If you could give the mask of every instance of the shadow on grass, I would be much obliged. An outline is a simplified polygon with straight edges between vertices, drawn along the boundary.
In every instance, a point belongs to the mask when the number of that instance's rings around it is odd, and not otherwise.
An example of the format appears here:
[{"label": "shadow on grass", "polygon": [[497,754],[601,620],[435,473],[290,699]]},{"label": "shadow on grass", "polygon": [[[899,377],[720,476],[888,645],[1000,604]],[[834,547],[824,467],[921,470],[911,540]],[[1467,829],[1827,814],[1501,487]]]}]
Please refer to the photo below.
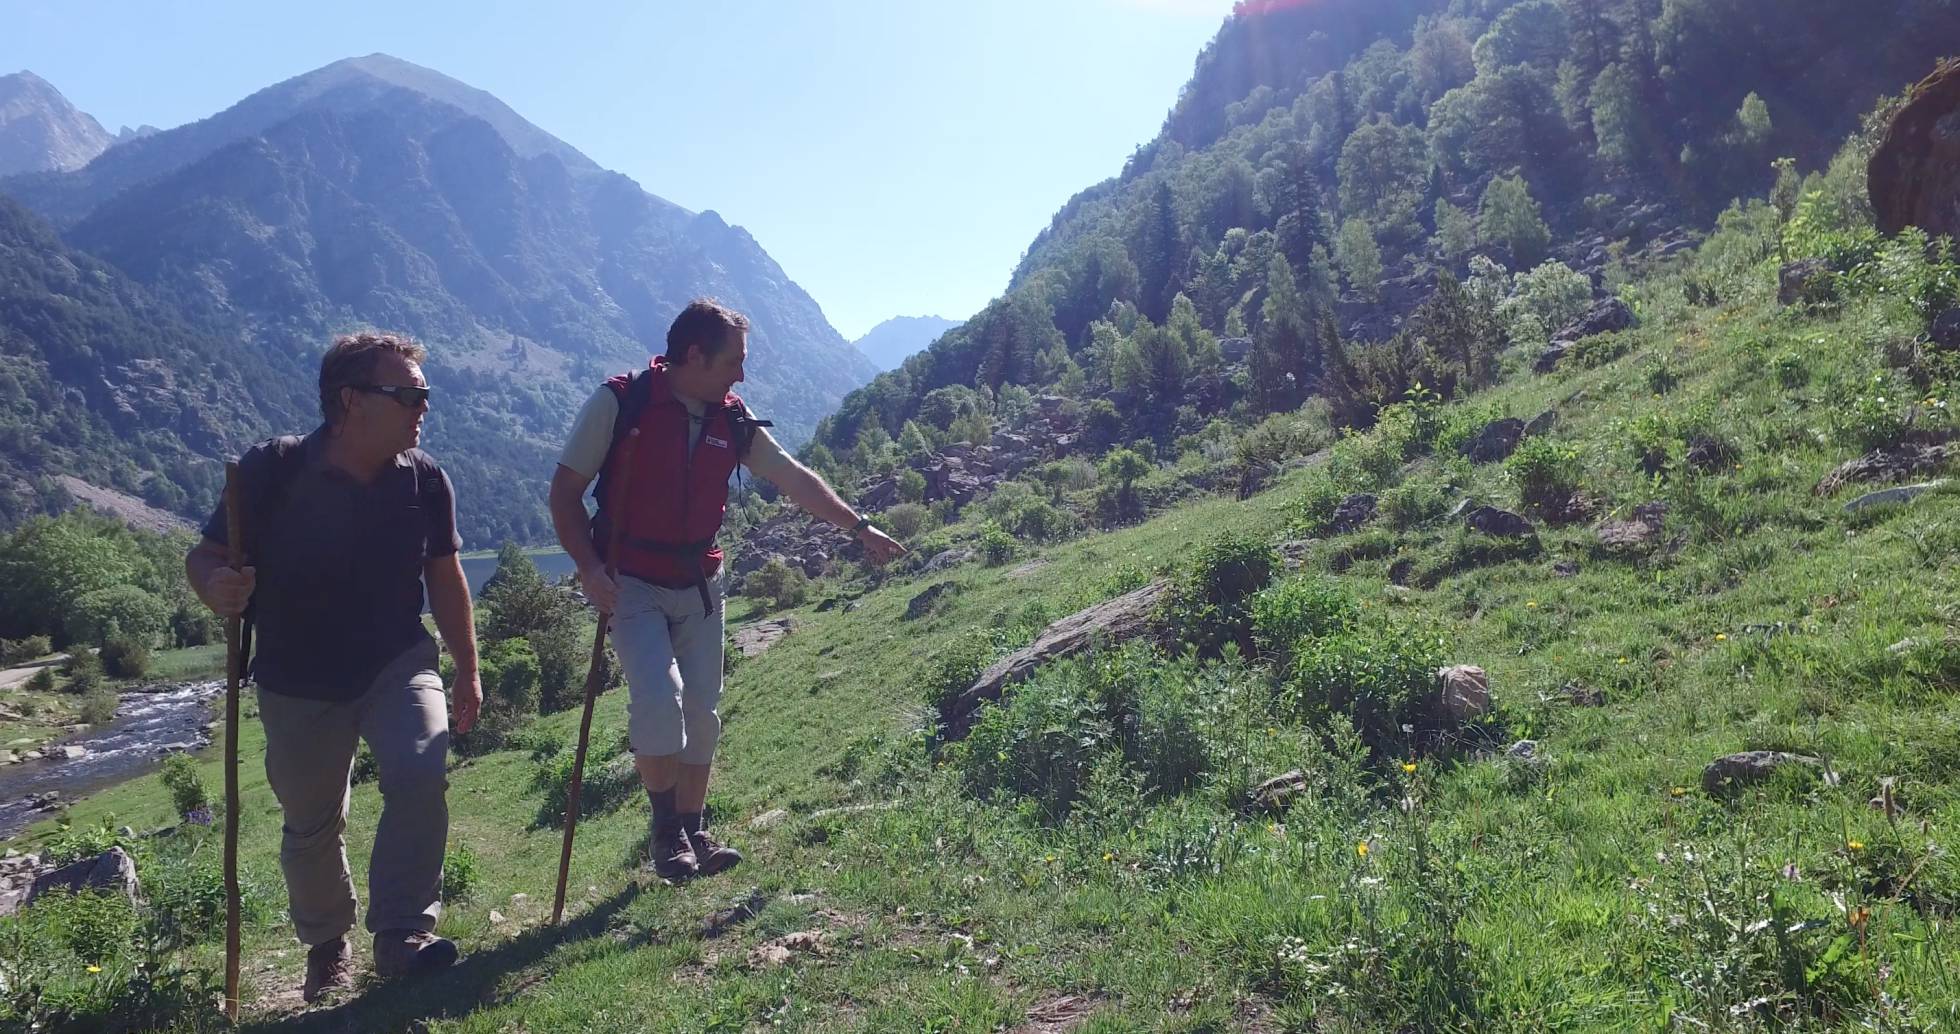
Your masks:
[{"label": "shadow on grass", "polygon": [[604,935],[617,914],[641,892],[638,884],[632,883],[557,927],[538,926],[496,946],[468,953],[453,968],[431,976],[368,985],[362,993],[330,1008],[296,1015],[268,1017],[242,1025],[244,1030],[322,1032],[371,1032],[425,1029],[429,1021],[454,1019],[507,1002],[529,984],[525,981],[509,987],[510,978],[536,965],[561,948]]}]

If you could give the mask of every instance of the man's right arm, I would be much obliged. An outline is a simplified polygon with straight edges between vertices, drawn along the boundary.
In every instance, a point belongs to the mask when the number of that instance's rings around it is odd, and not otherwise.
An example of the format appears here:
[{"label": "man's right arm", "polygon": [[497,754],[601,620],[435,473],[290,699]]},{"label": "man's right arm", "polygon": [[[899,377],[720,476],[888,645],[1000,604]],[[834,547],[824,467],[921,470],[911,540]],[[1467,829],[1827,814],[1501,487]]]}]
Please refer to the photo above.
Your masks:
[{"label": "man's right arm", "polygon": [[583,499],[587,488],[603,465],[619,409],[618,401],[610,389],[602,386],[588,400],[578,416],[555,469],[548,492],[548,507],[558,541],[575,565],[586,596],[598,610],[611,614],[617,602],[617,589],[590,538],[590,517]]}]

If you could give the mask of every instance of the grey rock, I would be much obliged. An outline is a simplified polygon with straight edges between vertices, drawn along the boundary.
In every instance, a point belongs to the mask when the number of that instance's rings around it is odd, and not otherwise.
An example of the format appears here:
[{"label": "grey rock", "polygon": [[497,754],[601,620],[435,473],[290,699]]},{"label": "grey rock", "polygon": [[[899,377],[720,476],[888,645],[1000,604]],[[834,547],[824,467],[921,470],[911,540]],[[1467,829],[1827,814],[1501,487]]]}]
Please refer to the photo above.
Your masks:
[{"label": "grey rock", "polygon": [[1534,372],[1542,374],[1552,373],[1570,349],[1572,342],[1554,342],[1543,351],[1534,363]]},{"label": "grey rock", "polygon": [[1537,436],[1549,433],[1554,429],[1557,423],[1557,414],[1555,410],[1546,410],[1530,420],[1525,426],[1524,435],[1528,437]]},{"label": "grey rock", "polygon": [[964,737],[982,703],[1001,698],[1007,687],[1026,678],[1044,664],[1084,652],[1099,643],[1116,643],[1146,635],[1158,604],[1168,589],[1168,582],[1158,581],[1058,620],[1047,627],[1032,644],[1001,659],[984,671],[958,698],[944,717],[948,739]]},{"label": "grey rock", "polygon": [[1491,700],[1487,673],[1480,667],[1469,665],[1455,665],[1438,670],[1438,691],[1434,709],[1437,716],[1453,724],[1461,725],[1484,715],[1490,710]]},{"label": "grey rock", "polygon": [[773,620],[743,625],[735,629],[732,637],[734,647],[745,657],[753,657],[764,653],[795,629],[796,624],[791,618]]},{"label": "grey rock", "polygon": [[1953,444],[1904,443],[1893,447],[1878,450],[1840,465],[1820,480],[1814,491],[1819,495],[1829,495],[1850,484],[1896,481],[1938,471],[1960,455],[1960,447]]},{"label": "grey rock", "polygon": [[1948,483],[1945,478],[1933,481],[1917,484],[1893,487],[1865,494],[1844,504],[1843,510],[1847,513],[1854,513],[1876,506],[1906,503],[1929,491],[1942,487]]},{"label": "grey rock", "polygon": [[1481,506],[1469,511],[1465,516],[1466,524],[1477,532],[1495,537],[1508,538],[1526,538],[1536,535],[1535,528],[1528,519],[1516,513],[1489,506]]},{"label": "grey rock", "polygon": [[1476,463],[1487,463],[1500,461],[1510,456],[1527,430],[1525,422],[1517,418],[1508,417],[1490,422],[1473,438],[1463,443],[1459,448],[1460,453]]},{"label": "grey rock", "polygon": [[976,554],[972,548],[956,548],[946,550],[932,557],[922,569],[922,573],[938,573],[950,570],[975,558]]},{"label": "grey rock", "polygon": [[1929,344],[1937,351],[1960,351],[1960,307],[1954,307],[1941,312],[1934,320],[1929,333]]},{"label": "grey rock", "polygon": [[1631,309],[1617,298],[1608,298],[1596,303],[1583,314],[1557,331],[1552,338],[1553,343],[1571,343],[1601,334],[1620,331],[1636,326],[1638,321]]},{"label": "grey rock", "polygon": [[917,620],[928,615],[942,600],[958,593],[961,589],[955,582],[939,582],[910,599],[902,620]]},{"label": "grey rock", "polygon": [[74,893],[90,890],[121,892],[133,905],[137,902],[140,886],[134,861],[121,847],[114,847],[100,855],[72,863],[37,876],[22,903],[29,904],[48,892],[59,889]]},{"label": "grey rock", "polygon": [[1310,788],[1310,784],[1303,770],[1295,769],[1262,782],[1250,792],[1248,803],[1252,810],[1273,814],[1284,813],[1296,799]]},{"label": "grey rock", "polygon": [[1778,300],[1781,305],[1788,306],[1803,302],[1821,302],[1829,300],[1832,289],[1832,277],[1829,265],[1823,258],[1806,258],[1782,265],[1778,274]]},{"label": "grey rock", "polygon": [[1330,520],[1330,526],[1335,531],[1344,533],[1354,530],[1374,517],[1377,506],[1377,499],[1374,495],[1365,493],[1354,493],[1345,497],[1337,507]]},{"label": "grey rock", "polygon": [[1711,795],[1720,795],[1734,789],[1763,781],[1779,770],[1794,765],[1800,765],[1822,774],[1826,768],[1822,759],[1788,752],[1759,750],[1736,753],[1715,759],[1704,770],[1702,784],[1705,791]]}]

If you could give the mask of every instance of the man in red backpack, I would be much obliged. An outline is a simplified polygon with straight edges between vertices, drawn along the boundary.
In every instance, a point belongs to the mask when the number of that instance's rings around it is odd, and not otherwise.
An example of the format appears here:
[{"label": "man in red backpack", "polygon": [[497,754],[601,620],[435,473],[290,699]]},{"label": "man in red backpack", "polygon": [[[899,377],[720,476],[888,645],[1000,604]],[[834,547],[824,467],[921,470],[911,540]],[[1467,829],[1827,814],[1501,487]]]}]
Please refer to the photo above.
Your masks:
[{"label": "man in red backpack", "polygon": [[[637,373],[614,377],[592,394],[576,421],[551,482],[549,504],[558,540],[575,563],[588,600],[613,616],[612,636],[629,688],[629,740],[651,804],[651,861],[655,873],[669,880],[721,872],[741,862],[741,853],[712,837],[703,826],[704,802],[721,723],[717,710],[723,675],[723,553],[715,544],[727,502],[729,482],[739,465],[775,485],[794,503],[855,535],[872,563],[883,564],[906,550],[852,509],[820,477],[787,455],[730,389],[743,378],[749,323],[745,316],[710,300],[695,300],[672,322],[665,354]],[[623,521],[617,583],[608,576],[601,550],[615,521]],[[618,446],[634,428],[641,432],[631,453],[632,475],[620,481]],[[597,476],[599,513],[589,519],[582,496]],[[629,498],[612,499],[617,484],[626,484]]]}]

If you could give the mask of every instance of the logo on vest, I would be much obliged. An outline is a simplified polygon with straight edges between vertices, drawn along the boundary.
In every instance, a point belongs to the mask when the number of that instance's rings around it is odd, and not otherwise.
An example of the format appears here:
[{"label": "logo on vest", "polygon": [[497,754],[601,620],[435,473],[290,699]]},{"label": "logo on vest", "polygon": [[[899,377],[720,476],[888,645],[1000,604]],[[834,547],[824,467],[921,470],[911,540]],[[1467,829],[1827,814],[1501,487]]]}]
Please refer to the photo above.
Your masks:
[{"label": "logo on vest", "polygon": [[729,443],[722,439],[716,437],[711,434],[704,434],[704,439],[707,444],[724,449],[729,447]]}]

